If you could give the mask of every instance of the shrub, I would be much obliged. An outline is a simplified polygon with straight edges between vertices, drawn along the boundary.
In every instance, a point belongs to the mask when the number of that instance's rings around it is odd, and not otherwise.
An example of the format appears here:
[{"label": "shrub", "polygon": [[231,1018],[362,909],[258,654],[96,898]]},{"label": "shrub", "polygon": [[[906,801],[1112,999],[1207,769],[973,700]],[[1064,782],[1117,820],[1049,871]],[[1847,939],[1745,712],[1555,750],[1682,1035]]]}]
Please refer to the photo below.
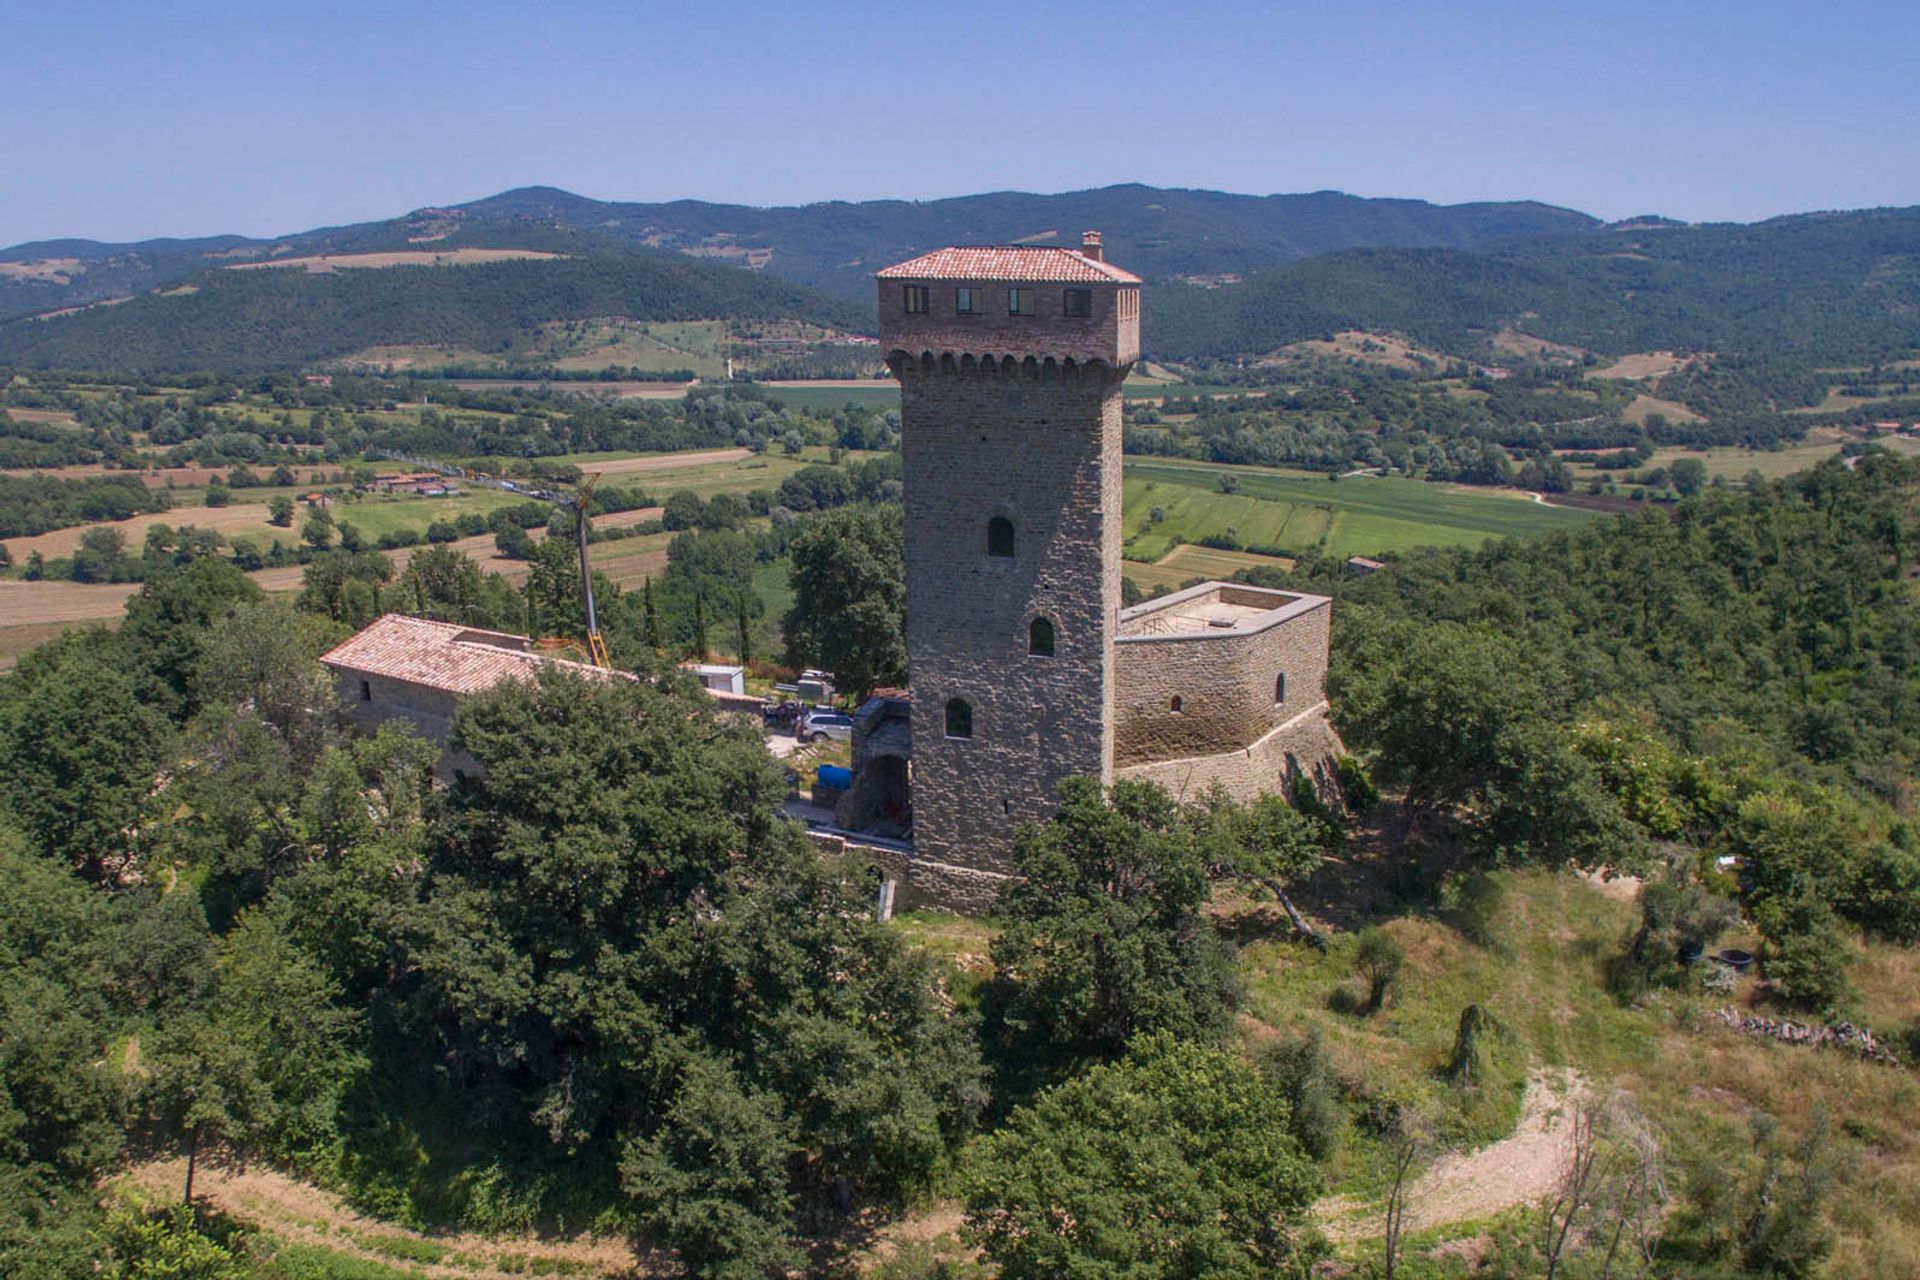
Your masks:
[{"label": "shrub", "polygon": [[1479,947],[1503,954],[1506,946],[1498,934],[1498,919],[1506,898],[1506,887],[1503,881],[1480,868],[1466,874],[1453,877],[1442,887],[1442,903],[1447,908],[1451,922],[1462,935]]},{"label": "shrub", "polygon": [[1457,1025],[1455,1038],[1449,1061],[1448,1075],[1453,1082],[1464,1087],[1473,1087],[1484,1073],[1486,1062],[1485,1036],[1493,1029],[1493,1021],[1479,1004],[1470,1004],[1463,1010]]},{"label": "shrub", "polygon": [[1370,1015],[1382,1008],[1390,989],[1397,978],[1404,960],[1404,953],[1391,936],[1378,927],[1369,927],[1360,933],[1354,956],[1355,971],[1367,982],[1368,998],[1364,1011]]},{"label": "shrub", "polygon": [[1790,933],[1777,940],[1769,939],[1765,963],[1767,973],[1787,1000],[1806,1009],[1824,1013],[1848,1001],[1854,994],[1847,972],[1849,958],[1846,945],[1835,927],[1828,923],[1802,932]]},{"label": "shrub", "polygon": [[1684,949],[1697,948],[1703,953],[1720,935],[1740,921],[1737,904],[1697,883],[1684,883],[1682,872],[1675,872],[1665,879],[1647,881],[1641,891],[1642,925],[1635,935],[1629,954],[1631,980],[1624,985],[1623,995],[1643,985],[1678,986],[1685,982],[1691,971],[1681,958]]},{"label": "shrub", "polygon": [[1319,1162],[1328,1159],[1338,1143],[1345,1121],[1338,1102],[1338,1087],[1333,1068],[1317,1027],[1301,1036],[1283,1038],[1268,1046],[1260,1055],[1259,1066],[1269,1082],[1289,1105],[1288,1128],[1307,1154]]},{"label": "shrub", "polygon": [[1336,760],[1336,768],[1344,800],[1349,810],[1356,813],[1366,811],[1378,803],[1380,798],[1379,792],[1372,782],[1368,771],[1358,758],[1351,755],[1341,755]]}]

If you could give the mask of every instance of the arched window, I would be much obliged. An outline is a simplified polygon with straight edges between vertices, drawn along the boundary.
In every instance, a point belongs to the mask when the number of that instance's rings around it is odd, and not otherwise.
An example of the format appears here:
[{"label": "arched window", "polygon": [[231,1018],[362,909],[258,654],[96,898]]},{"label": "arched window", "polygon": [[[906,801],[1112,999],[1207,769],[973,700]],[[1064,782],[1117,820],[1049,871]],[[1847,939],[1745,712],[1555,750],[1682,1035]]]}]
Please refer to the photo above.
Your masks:
[{"label": "arched window", "polygon": [[969,703],[961,699],[951,699],[945,705],[945,736],[949,738],[970,739],[972,735],[972,710]]},{"label": "arched window", "polygon": [[1183,702],[1182,697],[1178,695],[1174,695],[1170,701],[1170,711],[1174,713],[1179,713],[1183,711]]},{"label": "arched window", "polygon": [[1286,702],[1286,673],[1279,673],[1276,677],[1274,693],[1274,703],[1279,704]]},{"label": "arched window", "polygon": [[1051,620],[1045,617],[1037,617],[1031,621],[1029,632],[1029,655],[1052,657],[1055,653],[1055,627]]},{"label": "arched window", "polygon": [[1012,521],[1003,516],[994,516],[987,523],[987,555],[995,557],[1013,557],[1015,553],[1015,531]]}]

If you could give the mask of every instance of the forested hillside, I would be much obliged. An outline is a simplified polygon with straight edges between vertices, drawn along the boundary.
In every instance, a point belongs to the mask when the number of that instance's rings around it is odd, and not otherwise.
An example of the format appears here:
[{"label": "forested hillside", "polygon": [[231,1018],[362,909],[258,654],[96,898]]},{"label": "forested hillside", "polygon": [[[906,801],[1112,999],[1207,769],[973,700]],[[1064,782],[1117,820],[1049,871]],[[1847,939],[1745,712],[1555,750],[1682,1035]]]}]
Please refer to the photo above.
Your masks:
[{"label": "forested hillside", "polygon": [[221,263],[310,255],[472,247],[507,247],[579,252],[583,239],[598,243],[602,252],[640,245],[708,255],[867,303],[873,269],[946,243],[1024,241],[1075,246],[1085,228],[1102,228],[1115,258],[1152,277],[1249,271],[1310,255],[1365,245],[1466,247],[1500,238],[1579,231],[1598,225],[1586,215],[1529,201],[1436,206],[1420,200],[1359,198],[1336,192],[1262,196],[1126,185],[1054,195],[1002,192],[923,202],[899,200],[762,208],[687,200],[657,204],[598,201],[549,187],[526,187],[454,207],[424,209],[390,220],[318,229],[266,240],[233,236],[111,244],[80,240],[43,241],[0,250],[0,263],[23,263],[22,270],[0,273],[0,317],[82,304],[154,288]]},{"label": "forested hillside", "polygon": [[[202,270],[178,288],[43,321],[0,322],[0,364],[142,370],[296,368],[381,343],[449,345],[496,352],[546,321],[616,316],[653,321],[720,317],[796,319],[854,332],[871,329],[871,270],[937,243],[1012,239],[1046,223],[1105,225],[1110,256],[1155,280],[1145,315],[1145,347],[1159,360],[1234,360],[1347,330],[1400,334],[1441,353],[1485,357],[1505,330],[1607,354],[1660,350],[1709,351],[1721,356],[1865,358],[1920,346],[1920,208],[1801,216],[1747,226],[1646,226],[1604,231],[1544,219],[1557,234],[1500,240],[1543,220],[1492,205],[1473,212],[1335,196],[1252,198],[1117,187],[1076,197],[981,197],[927,204],[746,211],[696,204],[640,208],[690,229],[683,236],[632,212],[587,227],[589,213],[615,208],[539,188],[395,223],[338,229],[276,246],[276,254],[420,249],[405,232],[434,228],[433,251],[512,248],[567,255],[564,260],[331,272]],[[804,268],[743,248],[760,236],[718,229],[746,225],[797,238]],[[1175,276],[1253,271],[1243,282],[1203,288]],[[708,259],[631,247],[636,228],[663,247],[712,252]],[[776,279],[783,276],[833,291],[837,298]],[[1456,247],[1344,247],[1354,243]]]},{"label": "forested hillside", "polygon": [[1395,332],[1451,353],[1483,352],[1503,327],[1608,354],[1665,349],[1743,353],[1808,351],[1853,353],[1920,346],[1920,208],[1777,219],[1752,226],[1658,227],[1529,240],[1468,251],[1437,249],[1366,249],[1323,256],[1256,275],[1237,287],[1213,289],[1168,285],[1157,288],[1145,314],[1145,344],[1166,358],[1255,354],[1349,328]]},{"label": "forested hillside", "polygon": [[616,316],[639,320],[686,320],[717,317],[804,320],[857,330],[867,323],[863,309],[783,281],[662,252],[636,251],[593,257],[505,261],[454,267],[402,266],[311,274],[298,268],[206,271],[178,289],[47,319],[16,319],[0,325],[0,364],[137,371],[217,370],[237,372],[296,369],[382,343],[444,343],[484,351],[500,349],[547,321]]}]

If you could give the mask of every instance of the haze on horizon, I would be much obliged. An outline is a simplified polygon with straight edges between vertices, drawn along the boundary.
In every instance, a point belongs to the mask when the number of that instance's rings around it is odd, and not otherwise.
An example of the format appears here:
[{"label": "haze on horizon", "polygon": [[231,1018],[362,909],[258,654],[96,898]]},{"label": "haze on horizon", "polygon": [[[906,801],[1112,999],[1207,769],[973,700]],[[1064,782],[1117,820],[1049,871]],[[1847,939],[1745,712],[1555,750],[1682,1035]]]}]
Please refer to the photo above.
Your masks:
[{"label": "haze on horizon", "polygon": [[592,0],[550,12],[496,3],[231,7],[193,0],[166,7],[77,2],[19,9],[1,24],[0,245],[71,236],[113,241],[233,233],[263,236],[382,217],[542,184],[610,200],[698,199],[766,205],[883,198],[927,199],[1005,189],[1054,192],[1133,181],[1264,194],[1324,189],[1437,201],[1536,199],[1612,219],[1652,212],[1694,221],[1744,221],[1808,210],[1920,203],[1920,172],[1908,150],[1920,127],[1920,86],[1909,61],[1920,40],[1920,5],[1851,0],[1818,9],[1768,2],[1741,7],[1623,4],[1577,12],[1517,3],[1416,4],[1385,18],[1297,3],[1055,4],[1037,21],[1032,6],[996,1],[935,9],[864,3],[659,8]]}]

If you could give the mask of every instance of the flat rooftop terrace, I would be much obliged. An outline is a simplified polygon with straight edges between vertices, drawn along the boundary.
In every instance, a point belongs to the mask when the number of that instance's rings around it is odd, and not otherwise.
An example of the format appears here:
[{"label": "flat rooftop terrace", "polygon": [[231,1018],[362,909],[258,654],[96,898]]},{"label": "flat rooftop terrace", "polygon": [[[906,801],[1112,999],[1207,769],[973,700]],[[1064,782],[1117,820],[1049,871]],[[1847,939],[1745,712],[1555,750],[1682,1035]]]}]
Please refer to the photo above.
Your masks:
[{"label": "flat rooftop terrace", "polygon": [[1282,623],[1331,603],[1329,597],[1216,581],[1203,583],[1126,609],[1120,613],[1117,640],[1196,639],[1214,637],[1243,637]]}]

